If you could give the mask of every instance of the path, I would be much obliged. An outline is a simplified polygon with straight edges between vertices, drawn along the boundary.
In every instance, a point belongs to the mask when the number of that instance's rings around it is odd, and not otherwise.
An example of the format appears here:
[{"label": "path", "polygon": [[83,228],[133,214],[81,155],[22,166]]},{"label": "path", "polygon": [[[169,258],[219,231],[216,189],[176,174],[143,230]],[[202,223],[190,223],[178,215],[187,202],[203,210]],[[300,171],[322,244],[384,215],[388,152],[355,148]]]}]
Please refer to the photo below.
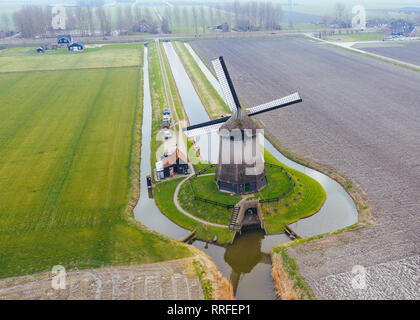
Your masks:
[{"label": "path", "polygon": [[[187,180],[193,176],[192,174],[186,178],[179,183],[174,193],[173,200],[178,210],[185,215],[203,224],[210,226],[218,227],[223,228],[228,228],[228,226],[210,222],[201,219],[189,213],[183,209],[179,203],[178,198],[179,191],[181,187]],[[209,174],[205,174],[201,176],[213,175],[215,174],[211,173]]]}]

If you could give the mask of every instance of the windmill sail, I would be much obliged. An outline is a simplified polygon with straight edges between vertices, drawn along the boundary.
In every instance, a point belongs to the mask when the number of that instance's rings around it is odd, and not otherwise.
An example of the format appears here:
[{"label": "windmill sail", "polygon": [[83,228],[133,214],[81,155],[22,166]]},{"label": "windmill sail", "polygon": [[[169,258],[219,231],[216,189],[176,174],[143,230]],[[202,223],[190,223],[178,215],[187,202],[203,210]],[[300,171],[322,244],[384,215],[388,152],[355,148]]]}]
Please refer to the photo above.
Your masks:
[{"label": "windmill sail", "polygon": [[302,100],[298,93],[297,92],[295,93],[290,95],[279,99],[274,100],[270,102],[266,103],[250,108],[247,109],[248,113],[248,116],[251,116],[266,112],[272,110],[288,106],[297,103],[302,102]]},{"label": "windmill sail", "polygon": [[[212,61],[213,66],[215,71],[227,105],[234,114],[234,120],[242,119],[242,108],[240,104],[228,71],[224,62],[223,57],[220,57]],[[255,115],[279,108],[285,107],[297,103],[302,102],[302,100],[297,92],[288,96],[263,104],[247,109],[248,113],[247,116],[251,116]],[[192,137],[216,131],[218,131],[223,124],[231,118],[230,116],[190,126],[183,129],[187,137]]]},{"label": "windmill sail", "polygon": [[231,116],[227,117],[217,119],[195,125],[190,126],[186,128],[182,128],[185,134],[188,138],[217,131],[230,117]]},{"label": "windmill sail", "polygon": [[212,61],[213,66],[217,76],[222,91],[224,96],[224,100],[232,112],[236,112],[236,111],[241,109],[240,104],[228,72],[226,66],[222,57],[220,57]]}]

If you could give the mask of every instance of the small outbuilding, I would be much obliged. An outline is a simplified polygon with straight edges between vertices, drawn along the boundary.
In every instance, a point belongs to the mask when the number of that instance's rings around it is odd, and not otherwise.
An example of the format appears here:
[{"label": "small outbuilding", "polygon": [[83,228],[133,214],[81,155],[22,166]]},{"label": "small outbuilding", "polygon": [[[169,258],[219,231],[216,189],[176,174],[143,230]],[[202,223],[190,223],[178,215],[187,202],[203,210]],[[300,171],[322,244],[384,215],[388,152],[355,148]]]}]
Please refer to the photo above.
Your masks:
[{"label": "small outbuilding", "polygon": [[75,51],[73,52],[79,51],[83,51],[84,49],[84,45],[82,43],[78,42],[75,42],[69,45],[68,46],[68,50],[71,51]]},{"label": "small outbuilding", "polygon": [[188,174],[188,166],[187,157],[177,148],[174,153],[169,156],[164,158],[160,161],[156,162],[156,171],[158,179],[163,179],[174,175],[175,174]]}]

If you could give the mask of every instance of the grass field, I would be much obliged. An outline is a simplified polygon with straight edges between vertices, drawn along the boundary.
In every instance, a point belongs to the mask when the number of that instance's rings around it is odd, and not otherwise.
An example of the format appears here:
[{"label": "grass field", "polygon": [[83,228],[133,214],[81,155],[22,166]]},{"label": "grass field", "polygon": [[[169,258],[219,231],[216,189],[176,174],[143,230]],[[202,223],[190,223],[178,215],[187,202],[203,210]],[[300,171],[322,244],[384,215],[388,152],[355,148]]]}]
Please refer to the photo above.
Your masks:
[{"label": "grass field", "polygon": [[381,40],[386,36],[384,33],[370,32],[359,32],[361,33],[353,34],[346,34],[344,33],[341,35],[328,36],[326,40],[334,41],[343,42],[347,42],[368,41],[376,41]]},{"label": "grass field", "polygon": [[[163,239],[140,228],[127,220],[127,208],[132,192],[133,172],[129,169],[135,136],[139,130],[134,130],[141,99],[140,69],[136,67],[124,68],[106,68],[90,70],[31,72],[0,74],[0,278],[50,270],[53,265],[61,264],[68,268],[83,268],[114,264],[144,263],[184,257],[191,254],[186,247],[173,245],[171,240]],[[141,61],[142,49],[129,46],[130,55],[136,52],[137,60]]]},{"label": "grass field", "polygon": [[83,53],[79,52],[70,52],[65,49],[61,49],[50,51],[43,53],[36,53],[35,48],[23,47],[5,49],[0,51],[0,72],[10,72],[33,71],[67,69],[78,69],[91,68],[140,66],[139,48],[142,46],[138,44],[115,44],[94,48],[87,48]]}]

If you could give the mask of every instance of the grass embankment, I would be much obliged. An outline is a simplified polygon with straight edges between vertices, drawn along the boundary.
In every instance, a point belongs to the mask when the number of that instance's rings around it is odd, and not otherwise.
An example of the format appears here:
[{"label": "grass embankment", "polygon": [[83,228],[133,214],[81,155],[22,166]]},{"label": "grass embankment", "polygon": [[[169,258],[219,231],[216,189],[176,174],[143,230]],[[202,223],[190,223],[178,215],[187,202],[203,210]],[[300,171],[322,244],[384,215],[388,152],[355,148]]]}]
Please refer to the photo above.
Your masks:
[{"label": "grass embankment", "polygon": [[186,116],[185,112],[183,108],[182,102],[178,93],[178,91],[173,77],[170,66],[163,47],[163,43],[160,43],[160,47],[167,77],[173,99],[175,110],[178,118],[180,122],[182,122],[186,120]]},{"label": "grass embankment", "polygon": [[[190,255],[190,251],[184,246],[173,245],[172,241],[148,232],[127,221],[127,206],[135,201],[130,197],[137,192],[132,189],[132,180],[139,174],[130,170],[132,154],[136,152],[133,145],[137,140],[133,137],[139,134],[137,113],[140,107],[137,97],[141,96],[140,69],[136,68],[107,68],[95,70],[0,74],[0,278],[50,270],[52,266],[60,264],[68,268],[92,268],[104,265],[146,263],[178,258]],[[141,57],[141,50],[136,53]]]},{"label": "grass embankment", "polygon": [[[326,192],[318,182],[308,176],[281,163],[273,156],[269,152],[265,151],[265,161],[272,164],[283,166],[292,177],[296,184],[294,188],[283,198],[279,202],[263,203],[261,206],[266,225],[267,232],[271,234],[278,233],[283,233],[285,225],[293,223],[300,219],[308,217],[316,213],[320,210],[326,199]],[[267,190],[262,189],[261,192],[256,194],[257,197],[266,198],[274,196],[279,196],[285,190],[287,190],[289,181],[280,182],[284,179],[282,176],[277,177],[278,181],[274,182],[268,175],[268,183]],[[270,187],[270,184],[278,184],[278,186]],[[277,176],[281,173],[277,171]],[[274,168],[269,170],[276,170]]]},{"label": "grass embankment", "polygon": [[204,240],[212,240],[216,234],[218,238],[218,242],[224,243],[231,242],[234,233],[226,228],[222,228],[209,226],[205,226],[201,223],[186,216],[177,209],[173,201],[173,196],[176,188],[183,178],[165,181],[158,184],[154,190],[154,195],[158,206],[162,213],[163,213],[170,219],[180,226],[186,229],[191,230],[195,229],[198,238]]},{"label": "grass embankment", "polygon": [[[265,162],[284,167],[296,183],[295,187],[278,202],[262,203],[261,208],[266,224],[268,234],[283,233],[285,225],[293,223],[300,219],[308,217],[319,211],[326,199],[326,193],[322,187],[318,182],[302,173],[284,165],[273,156],[269,152],[265,151]],[[181,188],[179,195],[179,201],[183,208],[190,213],[200,218],[210,222],[228,225],[231,217],[231,211],[224,208],[203,202],[198,200],[194,200],[190,187],[187,182]],[[230,194],[218,191],[213,175],[209,176],[204,176],[192,179],[191,182],[196,196],[226,204],[235,204],[240,201],[241,197],[237,195],[231,196]],[[287,175],[278,168],[266,166],[268,185],[259,192],[249,197],[255,199],[266,199],[275,198],[281,196],[292,184]]]},{"label": "grass embankment", "polygon": [[298,299],[302,300],[311,299],[315,299],[315,295],[300,274],[295,260],[288,255],[286,248],[282,247],[273,247],[271,254],[273,265],[271,271],[277,296],[282,300],[293,300]]},{"label": "grass embankment", "polygon": [[[182,205],[183,209],[197,217],[210,222],[226,225],[229,225],[230,220],[232,213],[232,209],[222,207],[200,201],[194,199],[189,183],[185,182],[180,191],[179,196],[179,201]],[[191,179],[191,184],[194,190],[195,196],[205,199],[214,201],[228,205],[234,205],[241,200],[241,196],[233,195],[219,191],[215,182],[215,178],[214,174],[209,176],[201,176]]]},{"label": "grass embankment", "polygon": [[173,42],[174,47],[184,66],[200,98],[208,113],[212,119],[219,118],[221,115],[225,115],[231,113],[230,109],[227,106],[222,98],[217,92],[205,76],[198,65],[193,58],[183,43],[179,42]]},{"label": "grass embankment", "polygon": [[36,53],[35,48],[22,47],[0,50],[0,72],[14,72],[31,71],[54,70],[62,70],[94,68],[113,67],[136,67],[140,65],[140,57],[139,52],[143,45],[137,44],[113,44],[95,48],[88,48],[83,52],[70,52],[66,49],[59,49],[42,53]]},{"label": "grass embankment", "polygon": [[160,156],[164,153],[162,149],[164,141],[162,136],[159,135],[161,128],[163,113],[163,109],[168,107],[168,103],[166,100],[166,96],[162,73],[157,50],[155,43],[149,43],[148,48],[149,77],[152,108],[152,121],[151,144],[151,159],[152,171],[156,161],[160,160]]}]

